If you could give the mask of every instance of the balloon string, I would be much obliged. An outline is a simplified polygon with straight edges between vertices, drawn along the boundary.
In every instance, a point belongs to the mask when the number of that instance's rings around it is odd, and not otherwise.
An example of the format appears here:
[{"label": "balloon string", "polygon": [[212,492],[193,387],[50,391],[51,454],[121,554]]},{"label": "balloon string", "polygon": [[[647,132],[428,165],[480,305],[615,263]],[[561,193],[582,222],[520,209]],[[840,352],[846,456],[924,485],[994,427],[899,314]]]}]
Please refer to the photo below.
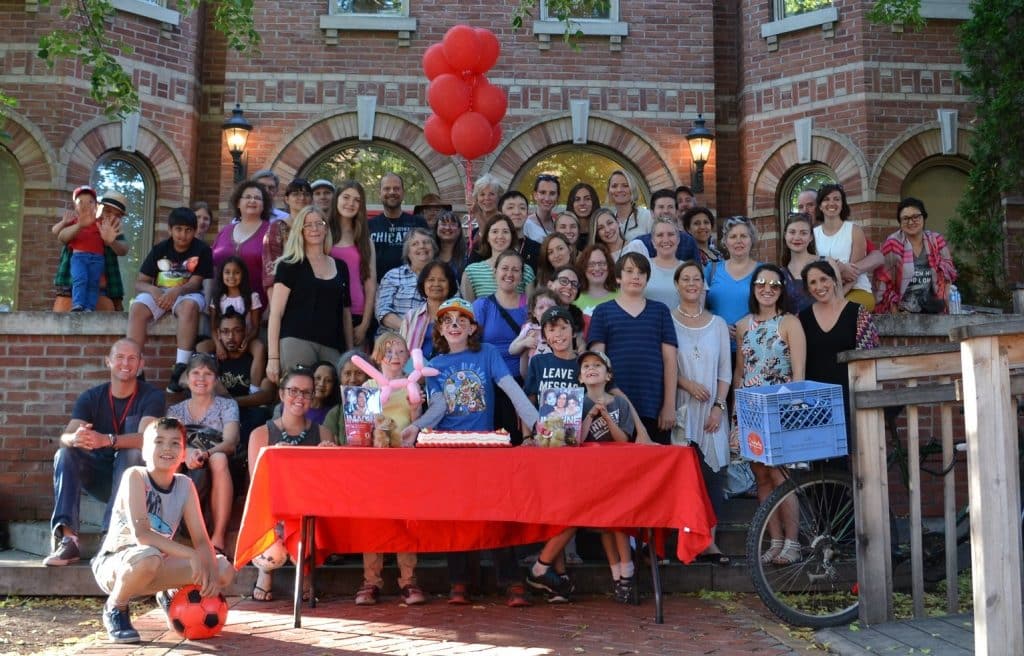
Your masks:
[{"label": "balloon string", "polygon": [[466,182],[467,224],[467,252],[472,252],[474,243],[473,217],[471,213],[472,207],[472,190],[473,186],[472,177],[472,164],[471,160],[465,160]]}]

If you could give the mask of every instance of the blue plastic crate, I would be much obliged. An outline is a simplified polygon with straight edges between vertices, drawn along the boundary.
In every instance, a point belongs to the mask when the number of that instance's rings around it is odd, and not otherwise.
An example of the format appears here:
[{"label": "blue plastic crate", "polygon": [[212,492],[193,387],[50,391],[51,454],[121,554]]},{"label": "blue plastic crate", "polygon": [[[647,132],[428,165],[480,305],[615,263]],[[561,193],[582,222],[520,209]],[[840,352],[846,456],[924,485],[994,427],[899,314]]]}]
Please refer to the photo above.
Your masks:
[{"label": "blue plastic crate", "polygon": [[740,451],[743,457],[769,465],[775,465],[845,456],[847,452],[847,439],[842,386],[811,381],[801,381],[784,384],[741,389],[736,391],[736,407],[739,430]]}]

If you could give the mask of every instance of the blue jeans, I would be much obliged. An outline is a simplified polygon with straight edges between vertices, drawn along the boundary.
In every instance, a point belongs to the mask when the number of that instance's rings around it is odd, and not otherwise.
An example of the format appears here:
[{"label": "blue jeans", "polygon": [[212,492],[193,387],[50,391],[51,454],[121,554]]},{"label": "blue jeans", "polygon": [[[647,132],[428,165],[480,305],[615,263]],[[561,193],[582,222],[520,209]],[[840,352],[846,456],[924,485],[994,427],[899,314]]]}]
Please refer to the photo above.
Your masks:
[{"label": "blue jeans", "polygon": [[76,252],[71,255],[70,269],[72,284],[72,306],[82,308],[86,310],[95,310],[99,294],[101,277],[105,269],[105,262],[104,255],[85,252]]},{"label": "blue jeans", "polygon": [[60,447],[54,458],[54,490],[55,504],[51,522],[51,530],[55,532],[58,526],[64,526],[77,533],[80,525],[80,497],[83,489],[96,499],[107,503],[103,519],[102,531],[107,532],[118,485],[127,467],[144,465],[140,449],[119,449],[105,448],[90,450],[73,447]]}]

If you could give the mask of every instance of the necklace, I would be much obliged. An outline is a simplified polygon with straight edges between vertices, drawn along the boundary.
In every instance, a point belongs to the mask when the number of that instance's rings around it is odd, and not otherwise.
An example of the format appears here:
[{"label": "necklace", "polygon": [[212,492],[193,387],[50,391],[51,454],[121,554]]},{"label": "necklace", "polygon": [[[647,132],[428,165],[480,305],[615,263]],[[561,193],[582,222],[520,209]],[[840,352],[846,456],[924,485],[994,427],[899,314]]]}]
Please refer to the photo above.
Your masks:
[{"label": "necklace", "polygon": [[305,426],[301,432],[294,436],[288,433],[285,428],[282,421],[280,426],[281,436],[279,443],[282,443],[293,446],[302,444],[306,437],[311,424]]},{"label": "necklace", "polygon": [[702,306],[696,314],[691,314],[686,312],[682,310],[681,304],[676,308],[679,314],[685,318],[694,319],[701,317],[705,309]]}]

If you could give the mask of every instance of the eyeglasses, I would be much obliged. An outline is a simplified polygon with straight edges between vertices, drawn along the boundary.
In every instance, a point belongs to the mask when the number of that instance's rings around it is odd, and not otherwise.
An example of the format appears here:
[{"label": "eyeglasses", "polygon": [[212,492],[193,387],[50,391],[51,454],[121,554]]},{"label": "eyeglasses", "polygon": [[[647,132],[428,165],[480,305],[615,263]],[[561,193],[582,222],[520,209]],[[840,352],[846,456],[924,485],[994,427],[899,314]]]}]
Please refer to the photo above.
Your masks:
[{"label": "eyeglasses", "polygon": [[766,286],[773,289],[781,288],[784,283],[778,280],[768,280],[759,278],[753,282],[756,287],[762,288]]},{"label": "eyeglasses", "polygon": [[263,196],[259,195],[244,195],[239,198],[245,201],[258,201],[263,202]]},{"label": "eyeglasses", "polygon": [[900,218],[901,222],[907,223],[923,221],[924,217],[922,213],[913,214],[908,216],[904,216]]},{"label": "eyeglasses", "polygon": [[299,398],[307,400],[312,400],[314,392],[312,390],[308,390],[292,387],[288,387],[283,390],[289,399]]},{"label": "eyeglasses", "polygon": [[558,284],[564,286],[568,286],[574,289],[579,289],[579,282],[568,278],[563,276],[564,277],[558,277],[556,280]]},{"label": "eyeglasses", "polygon": [[327,227],[327,223],[323,220],[319,220],[312,223],[305,223],[303,226],[303,230],[310,229],[318,230],[322,230]]}]

